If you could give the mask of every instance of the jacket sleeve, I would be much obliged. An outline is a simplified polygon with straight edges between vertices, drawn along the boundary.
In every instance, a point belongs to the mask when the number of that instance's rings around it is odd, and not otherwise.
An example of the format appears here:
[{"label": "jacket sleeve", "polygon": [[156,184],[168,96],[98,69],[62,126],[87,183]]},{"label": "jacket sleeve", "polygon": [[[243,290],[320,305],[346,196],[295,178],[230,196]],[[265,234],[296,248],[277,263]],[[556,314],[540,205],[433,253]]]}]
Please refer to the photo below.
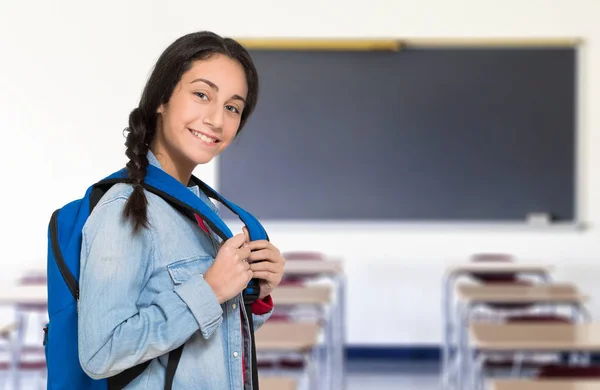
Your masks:
[{"label": "jacket sleeve", "polygon": [[273,301],[270,295],[261,300],[258,300],[252,304],[252,314],[253,318],[254,330],[257,331],[272,315],[274,310],[274,306]]},{"label": "jacket sleeve", "polygon": [[121,217],[127,197],[117,197],[97,207],[86,223],[82,233],[78,327],[79,358],[82,368],[92,379],[101,379],[115,375],[131,367],[164,354],[180,346],[199,329],[204,338],[209,338],[222,322],[222,308],[212,290],[200,274],[170,290],[159,292],[148,307],[139,307],[137,303],[141,292],[152,274],[155,262],[155,253],[151,230],[143,229],[134,235],[130,224]]}]

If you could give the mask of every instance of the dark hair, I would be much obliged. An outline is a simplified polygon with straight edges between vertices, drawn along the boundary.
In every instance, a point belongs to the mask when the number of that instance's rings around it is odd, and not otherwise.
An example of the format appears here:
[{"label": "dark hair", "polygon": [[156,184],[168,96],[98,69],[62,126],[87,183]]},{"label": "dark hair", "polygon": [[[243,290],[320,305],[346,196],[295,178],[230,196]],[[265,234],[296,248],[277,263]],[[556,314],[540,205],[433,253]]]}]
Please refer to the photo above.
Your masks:
[{"label": "dark hair", "polygon": [[240,62],[245,72],[248,92],[244,109],[241,115],[241,121],[236,136],[239,134],[256,105],[258,94],[258,75],[252,59],[246,49],[233,39],[221,37],[211,32],[203,31],[182,36],[165,49],[159,58],[147,82],[141,97],[138,107],[131,112],[129,118],[129,126],[124,130],[128,132],[125,143],[127,156],[130,160],[126,165],[129,177],[134,183],[134,189],[126,204],[124,211],[124,217],[132,219],[134,232],[138,231],[140,227],[148,228],[147,209],[147,200],[144,193],[142,183],[145,177],[148,164],[147,154],[149,147],[155,136],[158,117],[157,111],[160,105],[168,103],[175,88],[180,81],[184,73],[190,69],[195,61],[206,59],[220,53]]}]

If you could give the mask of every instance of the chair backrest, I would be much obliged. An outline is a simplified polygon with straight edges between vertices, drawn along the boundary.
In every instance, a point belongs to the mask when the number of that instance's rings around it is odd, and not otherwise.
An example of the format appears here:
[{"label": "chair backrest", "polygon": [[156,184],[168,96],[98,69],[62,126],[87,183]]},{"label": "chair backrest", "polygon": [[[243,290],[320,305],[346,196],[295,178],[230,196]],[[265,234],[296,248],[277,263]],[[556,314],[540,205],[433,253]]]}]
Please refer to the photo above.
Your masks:
[{"label": "chair backrest", "polygon": [[507,323],[541,323],[564,324],[571,324],[575,322],[570,318],[565,316],[548,314],[546,315],[526,314],[524,315],[519,315],[509,316],[506,320]]},{"label": "chair backrest", "polygon": [[18,284],[25,286],[40,286],[47,285],[47,276],[46,271],[29,271],[24,274],[18,279]]},{"label": "chair backrest", "polygon": [[563,379],[572,378],[600,378],[600,366],[577,366],[555,365],[549,365],[541,368],[538,373],[537,377],[541,379],[544,378],[559,378]]},{"label": "chair backrest", "polygon": [[[326,261],[327,257],[324,253],[316,251],[286,251],[282,252],[282,256],[287,260],[314,261]],[[288,286],[299,286],[304,285],[305,281],[313,276],[309,275],[299,275],[289,276],[284,274],[283,279],[282,277],[281,285]]]},{"label": "chair backrest", "polygon": [[325,261],[327,257],[324,253],[319,252],[315,251],[287,251],[282,253],[283,257],[288,260],[321,260]]},{"label": "chair backrest", "polygon": [[[513,273],[499,274],[471,273],[471,277],[481,283],[515,283],[518,279],[517,274]],[[514,255],[503,253],[476,253],[471,256],[471,262],[514,262],[515,260]]]}]

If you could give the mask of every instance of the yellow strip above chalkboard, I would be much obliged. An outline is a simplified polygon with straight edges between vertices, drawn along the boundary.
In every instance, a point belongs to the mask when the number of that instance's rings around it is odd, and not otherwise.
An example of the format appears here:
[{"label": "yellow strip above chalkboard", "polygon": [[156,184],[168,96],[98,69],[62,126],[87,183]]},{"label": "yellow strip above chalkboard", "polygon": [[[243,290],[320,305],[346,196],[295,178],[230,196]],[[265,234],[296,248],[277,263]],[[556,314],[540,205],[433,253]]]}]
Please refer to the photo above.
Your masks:
[{"label": "yellow strip above chalkboard", "polygon": [[243,38],[237,39],[242,45],[251,50],[312,50],[335,51],[397,51],[404,47],[424,48],[429,47],[479,47],[483,48],[488,47],[571,47],[579,45],[582,41],[578,38],[536,38],[526,37],[522,38],[466,37],[450,37],[446,38],[418,38],[396,39],[367,39],[301,38],[297,39],[289,38]]},{"label": "yellow strip above chalkboard", "polygon": [[236,40],[248,49],[265,50],[313,50],[336,51],[396,51],[400,49],[401,45],[400,41],[391,39],[385,40],[363,39],[321,39],[317,38],[311,39],[293,39],[276,38],[272,39],[238,39]]},{"label": "yellow strip above chalkboard", "polygon": [[488,47],[571,47],[579,45],[582,41],[580,38],[542,38],[524,37],[520,38],[516,37],[451,37],[447,38],[419,38],[401,39],[403,46],[412,47],[479,47],[483,48]]}]

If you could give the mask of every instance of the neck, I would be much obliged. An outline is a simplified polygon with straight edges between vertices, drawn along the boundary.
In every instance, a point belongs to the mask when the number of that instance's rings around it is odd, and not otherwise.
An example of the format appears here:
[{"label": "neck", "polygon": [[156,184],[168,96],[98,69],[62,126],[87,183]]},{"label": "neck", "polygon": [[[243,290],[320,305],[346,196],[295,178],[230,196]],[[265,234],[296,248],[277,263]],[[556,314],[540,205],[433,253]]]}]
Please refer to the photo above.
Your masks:
[{"label": "neck", "polygon": [[186,163],[169,152],[158,139],[158,136],[154,143],[150,147],[150,149],[159,162],[163,170],[183,184],[187,186],[191,178],[194,168],[193,164]]}]

